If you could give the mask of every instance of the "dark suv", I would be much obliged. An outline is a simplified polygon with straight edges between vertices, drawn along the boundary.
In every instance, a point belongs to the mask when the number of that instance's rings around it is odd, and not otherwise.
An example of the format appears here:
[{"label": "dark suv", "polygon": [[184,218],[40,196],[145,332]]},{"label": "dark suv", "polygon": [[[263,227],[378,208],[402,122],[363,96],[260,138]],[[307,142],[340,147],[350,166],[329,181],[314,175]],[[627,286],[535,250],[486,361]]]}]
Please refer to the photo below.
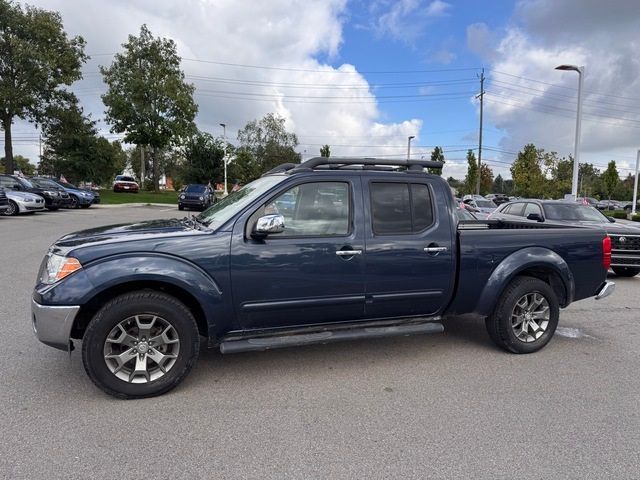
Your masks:
[{"label": "dark suv", "polygon": [[0,177],[0,186],[6,189],[33,193],[42,196],[45,200],[45,205],[48,210],[55,210],[70,204],[70,196],[60,187],[42,187],[34,184],[27,179],[14,175],[1,174]]},{"label": "dark suv", "polygon": [[206,185],[198,184],[190,184],[180,193],[179,197],[178,206],[179,210],[183,210],[184,208],[204,210],[214,203],[215,203],[215,196],[212,188]]},{"label": "dark suv", "polygon": [[6,194],[3,188],[1,186],[0,189],[0,214],[4,213],[5,212],[9,209],[8,199]]}]

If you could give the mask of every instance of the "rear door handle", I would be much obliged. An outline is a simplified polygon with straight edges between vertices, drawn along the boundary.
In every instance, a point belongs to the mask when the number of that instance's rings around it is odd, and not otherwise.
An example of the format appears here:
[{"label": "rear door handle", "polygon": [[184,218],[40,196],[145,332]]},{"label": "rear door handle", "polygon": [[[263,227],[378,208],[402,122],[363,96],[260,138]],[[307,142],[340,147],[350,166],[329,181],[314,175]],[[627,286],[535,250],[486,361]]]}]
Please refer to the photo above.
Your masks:
[{"label": "rear door handle", "polygon": [[444,252],[448,250],[448,248],[443,246],[441,247],[425,247],[424,250],[425,252],[430,253],[435,253]]},{"label": "rear door handle", "polygon": [[360,255],[362,254],[362,250],[338,250],[337,252],[336,250],[336,255],[341,256],[349,256]]}]

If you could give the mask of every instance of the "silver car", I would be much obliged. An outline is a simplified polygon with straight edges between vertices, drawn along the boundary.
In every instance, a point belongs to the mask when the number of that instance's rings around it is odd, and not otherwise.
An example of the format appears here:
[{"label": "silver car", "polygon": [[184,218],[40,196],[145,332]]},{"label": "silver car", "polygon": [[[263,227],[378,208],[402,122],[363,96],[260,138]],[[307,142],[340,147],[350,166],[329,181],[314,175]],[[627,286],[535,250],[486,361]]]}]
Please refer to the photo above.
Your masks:
[{"label": "silver car", "polygon": [[44,198],[36,194],[32,193],[13,190],[6,190],[6,194],[8,198],[8,204],[9,208],[3,212],[3,215],[9,216],[16,215],[23,213],[29,213],[45,210],[45,203]]}]

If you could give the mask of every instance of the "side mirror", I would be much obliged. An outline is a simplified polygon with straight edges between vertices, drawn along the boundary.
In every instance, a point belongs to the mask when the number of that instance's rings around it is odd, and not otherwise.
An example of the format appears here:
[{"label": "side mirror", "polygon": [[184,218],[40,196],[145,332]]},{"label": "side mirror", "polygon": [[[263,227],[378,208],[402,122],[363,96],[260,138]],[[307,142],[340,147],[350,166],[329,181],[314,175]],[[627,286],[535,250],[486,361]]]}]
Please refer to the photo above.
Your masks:
[{"label": "side mirror", "polygon": [[13,184],[12,188],[15,190],[22,190],[22,186],[19,184]]},{"label": "side mirror", "polygon": [[616,222],[615,218],[611,217],[607,217],[610,223],[614,223]]},{"label": "side mirror", "polygon": [[526,218],[529,220],[531,220],[539,222],[543,222],[544,220],[539,213],[530,213]]},{"label": "side mirror", "polygon": [[254,228],[252,236],[258,238],[263,238],[270,234],[282,233],[284,231],[285,227],[284,217],[280,214],[271,214],[259,217]]}]

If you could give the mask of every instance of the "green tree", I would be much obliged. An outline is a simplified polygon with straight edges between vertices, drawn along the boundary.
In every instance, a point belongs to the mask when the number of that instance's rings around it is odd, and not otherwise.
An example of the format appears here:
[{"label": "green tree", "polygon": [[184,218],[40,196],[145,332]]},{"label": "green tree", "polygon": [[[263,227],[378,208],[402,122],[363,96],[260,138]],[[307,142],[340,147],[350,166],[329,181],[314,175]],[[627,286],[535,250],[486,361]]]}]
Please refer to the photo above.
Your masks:
[{"label": "green tree", "polygon": [[259,177],[265,171],[252,152],[245,148],[239,148],[234,155],[233,160],[228,167],[228,174],[231,181],[245,184]]},{"label": "green tree", "polygon": [[129,143],[150,147],[153,184],[156,192],[159,188],[160,166],[157,152],[171,145],[178,145],[182,139],[191,135],[195,129],[194,120],[198,108],[193,99],[194,86],[185,82],[175,42],[170,39],[154,37],[146,25],[142,25],[139,36],[130,35],[127,42],[123,44],[124,52],[117,54],[109,67],[100,66],[100,70],[108,87],[108,91],[102,98],[106,108],[106,118],[112,125],[112,132],[125,133],[124,140]]},{"label": "green tree", "polygon": [[598,192],[602,192],[603,188],[603,184],[600,176],[600,172],[593,164],[587,163],[581,163],[579,166],[578,180],[579,178],[579,195],[585,197],[597,195]]},{"label": "green tree", "polygon": [[30,6],[23,7],[12,1],[0,0],[0,126],[4,131],[5,143],[4,147],[7,171],[14,171],[14,162],[11,127],[15,118],[39,123],[44,119],[47,107],[63,92],[61,85],[68,85],[81,78],[81,67],[88,57],[84,53],[85,40],[78,36],[69,39],[64,30],[61,17],[58,13]]},{"label": "green tree", "polygon": [[487,163],[482,163],[480,169],[480,194],[485,195],[491,192],[492,187],[494,178],[492,170]]},{"label": "green tree", "polygon": [[545,189],[545,178],[542,169],[541,160],[539,153],[534,144],[527,144],[518,154],[510,169],[514,185],[515,193],[520,196],[528,198],[540,198],[544,195]]},{"label": "green tree", "polygon": [[125,167],[126,157],[119,142],[110,142],[105,138],[98,136],[94,121],[87,117],[73,95],[68,95],[65,103],[59,102],[56,106],[49,109],[49,116],[43,127],[43,135],[44,145],[43,154],[39,167],[39,173],[57,176],[63,173],[66,179],[76,182],[89,180],[101,184],[107,183]]},{"label": "green tree", "polygon": [[504,190],[505,192],[504,180],[501,174],[498,174],[495,179],[492,186],[491,191],[492,189],[492,193],[505,193]]},{"label": "green tree", "polygon": [[[444,153],[441,147],[437,146],[432,150],[431,156],[431,160],[444,163],[446,162],[445,158]],[[442,174],[442,168],[428,168],[428,172],[433,174],[440,175]]]},{"label": "green tree", "polygon": [[[24,157],[20,155],[14,155],[14,171],[17,170],[28,176],[34,175],[35,171],[35,166],[31,163],[30,163],[29,159]],[[13,173],[13,171],[9,172],[6,168],[6,158],[2,157],[0,160],[1,171],[5,173]]]},{"label": "green tree", "polygon": [[330,157],[330,146],[326,144],[320,148],[320,153],[321,157],[325,157],[328,158]]},{"label": "green tree", "polygon": [[571,192],[573,165],[573,159],[570,155],[568,159],[563,158],[559,158],[557,152],[546,152],[539,150],[540,157],[541,155],[547,182],[546,193],[553,198],[562,198],[567,194]]},{"label": "green tree", "polygon": [[184,161],[182,168],[182,178],[185,183],[215,183],[222,182],[224,174],[224,166],[223,161],[225,150],[223,140],[215,138],[210,134],[198,131],[186,144],[183,151]]},{"label": "green tree", "polygon": [[610,199],[616,189],[619,182],[619,175],[618,171],[616,167],[616,162],[613,160],[608,163],[607,169],[602,175],[602,179],[604,190],[608,199]]},{"label": "green tree", "polygon": [[245,182],[255,179],[263,173],[283,163],[300,163],[300,155],[294,150],[298,143],[297,136],[293,133],[288,132],[285,127],[285,119],[272,113],[268,113],[261,119],[248,122],[244,128],[237,133],[239,142],[238,153],[242,152],[241,158],[233,161],[241,163],[242,167],[237,168],[244,173],[239,178]]},{"label": "green tree", "polygon": [[473,150],[469,149],[467,153],[467,157],[468,167],[464,182],[464,192],[466,193],[473,194],[476,190],[477,181],[478,175],[478,165],[476,157]]}]

